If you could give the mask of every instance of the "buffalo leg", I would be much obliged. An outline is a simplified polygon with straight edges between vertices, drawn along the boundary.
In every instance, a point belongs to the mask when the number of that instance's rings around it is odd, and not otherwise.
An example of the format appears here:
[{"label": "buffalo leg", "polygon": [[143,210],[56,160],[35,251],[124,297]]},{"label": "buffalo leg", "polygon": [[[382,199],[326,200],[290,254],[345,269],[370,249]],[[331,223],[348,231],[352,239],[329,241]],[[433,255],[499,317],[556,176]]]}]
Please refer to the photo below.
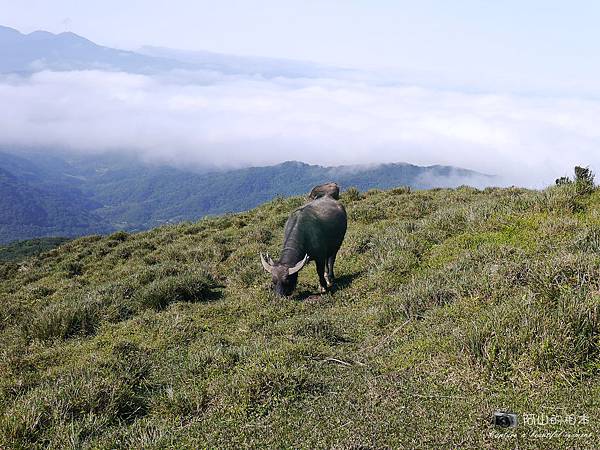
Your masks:
[{"label": "buffalo leg", "polygon": [[333,285],[334,277],[334,267],[336,256],[335,254],[328,258],[327,263],[327,274],[326,272],[325,277],[327,284],[327,285],[330,289]]},{"label": "buffalo leg", "polygon": [[316,264],[316,267],[317,273],[319,277],[320,289],[321,293],[323,293],[327,291],[327,282],[325,278],[325,271],[326,261],[321,259],[317,259],[315,260]]}]

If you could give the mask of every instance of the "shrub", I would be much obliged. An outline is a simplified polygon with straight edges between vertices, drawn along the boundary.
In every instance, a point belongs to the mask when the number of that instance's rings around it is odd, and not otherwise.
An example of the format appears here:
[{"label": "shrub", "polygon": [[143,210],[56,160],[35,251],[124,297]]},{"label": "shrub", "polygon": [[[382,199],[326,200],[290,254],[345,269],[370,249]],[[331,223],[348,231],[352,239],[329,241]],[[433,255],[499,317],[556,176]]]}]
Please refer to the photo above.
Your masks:
[{"label": "shrub", "polygon": [[0,280],[11,278],[13,276],[18,272],[18,265],[13,263],[8,263],[0,262]]},{"label": "shrub", "polygon": [[594,191],[595,187],[594,180],[595,176],[589,167],[575,166],[574,170],[575,176],[573,181],[568,177],[564,176],[556,179],[555,181],[555,185],[560,186],[572,184],[574,183],[577,194],[582,195],[586,195],[590,194]]},{"label": "shrub", "polygon": [[176,302],[187,302],[204,301],[213,298],[215,294],[214,289],[216,285],[212,277],[206,274],[187,274],[158,279],[144,287],[135,295],[135,299],[143,306],[153,308],[159,310],[166,308],[169,304]]},{"label": "shrub", "polygon": [[577,236],[574,243],[574,248],[582,251],[587,252],[600,253],[600,226],[593,224],[587,226],[580,231]]},{"label": "shrub", "polygon": [[349,187],[343,194],[343,199],[344,199],[351,202],[361,200],[362,196],[359,190],[355,187]]},{"label": "shrub", "polygon": [[594,175],[588,167],[575,166],[575,180],[576,190],[578,194],[583,195],[591,194],[594,190],[595,187],[594,182]]},{"label": "shrub", "polygon": [[535,211],[542,212],[573,213],[583,209],[578,200],[578,194],[574,183],[569,183],[550,187],[533,196],[527,197],[519,200],[525,210],[532,209]]},{"label": "shrub", "polygon": [[128,233],[124,231],[118,231],[108,236],[109,240],[115,241],[122,242],[126,241],[129,237]]},{"label": "shrub", "polygon": [[410,186],[400,186],[400,187],[392,189],[388,192],[393,195],[398,195],[409,194],[411,193],[411,189]]},{"label": "shrub", "polygon": [[362,204],[349,211],[348,215],[350,221],[356,221],[369,224],[386,218],[386,210],[382,207],[377,205],[373,206],[369,205],[362,205]]},{"label": "shrub", "polygon": [[51,303],[28,320],[23,322],[22,329],[28,338],[43,340],[48,340],[54,338],[66,339],[73,336],[80,335],[89,335],[94,333],[100,323],[102,315],[102,304],[100,299],[86,297],[73,296],[61,301],[56,301]]},{"label": "shrub", "polygon": [[78,261],[66,261],[63,265],[63,269],[67,277],[76,277],[82,275],[83,271],[83,265]]}]

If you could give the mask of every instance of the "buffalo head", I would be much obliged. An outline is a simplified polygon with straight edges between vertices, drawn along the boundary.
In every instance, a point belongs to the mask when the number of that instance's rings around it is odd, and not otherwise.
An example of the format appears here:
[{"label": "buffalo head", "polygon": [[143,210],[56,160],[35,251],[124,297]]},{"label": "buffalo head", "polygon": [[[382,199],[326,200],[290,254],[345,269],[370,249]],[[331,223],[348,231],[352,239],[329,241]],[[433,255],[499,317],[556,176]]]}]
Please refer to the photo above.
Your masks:
[{"label": "buffalo head", "polygon": [[272,277],[273,290],[280,296],[290,296],[297,284],[298,273],[304,266],[310,257],[307,255],[300,261],[292,267],[280,262],[274,262],[267,253],[266,255],[266,259],[261,252],[260,256],[262,265],[266,272],[270,273]]}]

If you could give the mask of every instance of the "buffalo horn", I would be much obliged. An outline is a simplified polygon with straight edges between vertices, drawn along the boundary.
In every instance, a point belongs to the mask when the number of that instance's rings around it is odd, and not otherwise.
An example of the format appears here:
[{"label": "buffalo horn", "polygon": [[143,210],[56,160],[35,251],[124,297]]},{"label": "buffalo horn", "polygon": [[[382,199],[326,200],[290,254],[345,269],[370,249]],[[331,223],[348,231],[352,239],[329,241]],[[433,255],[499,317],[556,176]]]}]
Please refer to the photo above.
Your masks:
[{"label": "buffalo horn", "polygon": [[308,254],[306,254],[304,258],[294,266],[290,268],[289,269],[287,274],[292,275],[300,271],[304,266],[308,260],[309,258]]},{"label": "buffalo horn", "polygon": [[[262,253],[260,253],[261,261],[263,267],[266,272],[271,273],[272,273],[272,264],[271,264],[265,260],[265,258]],[[267,258],[270,260],[268,261],[272,261],[270,257],[269,258],[267,253]]]}]

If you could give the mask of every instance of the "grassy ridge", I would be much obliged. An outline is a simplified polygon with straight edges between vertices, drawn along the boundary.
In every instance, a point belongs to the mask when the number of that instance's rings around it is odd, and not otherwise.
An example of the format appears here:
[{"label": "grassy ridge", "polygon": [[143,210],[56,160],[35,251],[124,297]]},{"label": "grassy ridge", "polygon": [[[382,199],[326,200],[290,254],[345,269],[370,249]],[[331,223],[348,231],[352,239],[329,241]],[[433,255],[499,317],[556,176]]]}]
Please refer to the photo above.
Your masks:
[{"label": "grassy ridge", "polygon": [[[296,296],[282,301],[267,291],[269,281],[260,268],[259,251],[278,255],[284,222],[292,209],[302,204],[303,198],[278,199],[246,213],[203,220],[132,235],[120,232],[104,238],[93,236],[72,241],[39,257],[0,266],[0,447],[307,447],[427,447],[552,448],[593,447],[600,436],[599,338],[600,334],[600,194],[578,195],[574,185],[560,185],[540,192],[517,189],[442,189],[414,192],[402,188],[389,191],[346,192],[342,199],[349,213],[349,231],[337,261],[337,290],[322,297],[316,295],[318,283],[313,266],[302,271]],[[522,425],[506,434],[488,424],[492,413],[500,408],[523,413],[587,415],[588,424]],[[559,430],[552,438],[539,435]]]}]

